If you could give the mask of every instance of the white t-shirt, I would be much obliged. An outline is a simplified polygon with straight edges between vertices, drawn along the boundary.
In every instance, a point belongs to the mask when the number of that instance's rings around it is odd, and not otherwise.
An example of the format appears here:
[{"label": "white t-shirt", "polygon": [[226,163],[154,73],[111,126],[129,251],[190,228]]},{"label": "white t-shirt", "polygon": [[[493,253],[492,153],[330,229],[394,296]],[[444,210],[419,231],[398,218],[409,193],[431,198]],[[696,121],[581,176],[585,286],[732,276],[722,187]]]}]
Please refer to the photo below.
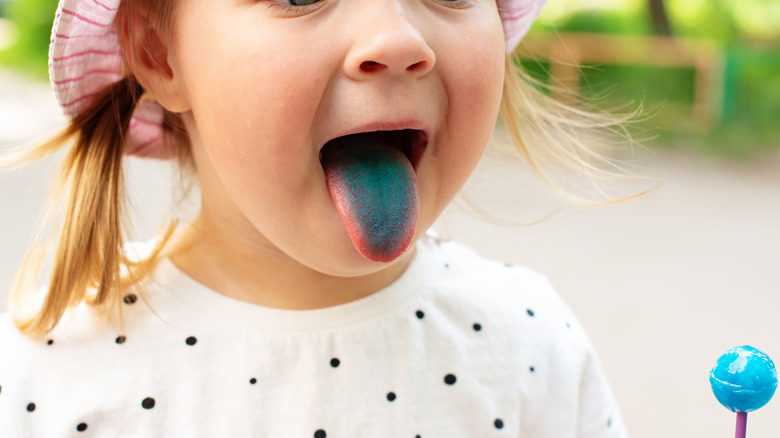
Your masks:
[{"label": "white t-shirt", "polygon": [[423,241],[407,271],[391,286],[365,298],[336,307],[305,311],[271,309],[238,301],[214,292],[190,278],[165,259],[142,292],[124,297],[125,329],[108,321],[95,309],[84,304],[69,310],[54,331],[39,339],[24,337],[15,330],[7,315],[0,316],[0,438],[121,437],[405,438],[574,437],[626,437],[619,412],[586,335],[545,278],[528,269],[484,260],[460,244]]}]

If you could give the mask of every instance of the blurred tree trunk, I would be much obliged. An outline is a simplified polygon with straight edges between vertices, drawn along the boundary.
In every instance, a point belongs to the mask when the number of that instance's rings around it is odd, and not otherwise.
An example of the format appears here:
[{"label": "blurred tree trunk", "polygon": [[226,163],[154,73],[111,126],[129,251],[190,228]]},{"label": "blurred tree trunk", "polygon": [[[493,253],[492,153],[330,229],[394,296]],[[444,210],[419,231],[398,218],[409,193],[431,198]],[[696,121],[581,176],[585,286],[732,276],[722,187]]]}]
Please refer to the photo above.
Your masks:
[{"label": "blurred tree trunk", "polygon": [[648,0],[648,4],[652,23],[653,33],[659,35],[671,35],[671,29],[665,7],[664,0]]}]

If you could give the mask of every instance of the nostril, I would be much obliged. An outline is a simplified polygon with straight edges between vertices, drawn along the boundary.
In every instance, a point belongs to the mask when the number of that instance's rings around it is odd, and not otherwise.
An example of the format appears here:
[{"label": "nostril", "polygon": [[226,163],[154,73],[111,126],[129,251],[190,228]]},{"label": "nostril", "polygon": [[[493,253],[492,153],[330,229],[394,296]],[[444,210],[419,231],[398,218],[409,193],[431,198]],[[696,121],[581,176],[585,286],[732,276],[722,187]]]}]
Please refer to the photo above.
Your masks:
[{"label": "nostril", "polygon": [[365,72],[369,73],[374,72],[381,70],[384,66],[380,63],[373,61],[365,61],[360,64],[360,69]]},{"label": "nostril", "polygon": [[427,61],[423,60],[413,64],[408,67],[407,68],[408,71],[413,72],[423,70],[426,68]]}]

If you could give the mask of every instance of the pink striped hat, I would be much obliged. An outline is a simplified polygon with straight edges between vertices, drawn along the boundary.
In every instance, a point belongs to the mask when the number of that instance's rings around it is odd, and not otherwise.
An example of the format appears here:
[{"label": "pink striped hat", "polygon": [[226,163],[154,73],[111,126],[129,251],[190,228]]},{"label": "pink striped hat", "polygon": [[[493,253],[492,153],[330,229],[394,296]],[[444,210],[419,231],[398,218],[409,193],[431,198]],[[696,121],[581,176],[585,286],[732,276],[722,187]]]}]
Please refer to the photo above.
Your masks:
[{"label": "pink striped hat", "polygon": [[[54,22],[49,53],[49,65],[50,79],[57,99],[67,116],[74,116],[86,107],[94,103],[94,97],[106,87],[120,80],[125,73],[117,32],[113,24],[120,0],[60,0]],[[125,148],[126,154],[156,158],[170,158],[173,151],[165,148],[163,125],[163,108],[151,98],[142,98],[134,111]],[[496,0],[503,23],[507,53],[511,52],[527,32],[547,0]]]}]

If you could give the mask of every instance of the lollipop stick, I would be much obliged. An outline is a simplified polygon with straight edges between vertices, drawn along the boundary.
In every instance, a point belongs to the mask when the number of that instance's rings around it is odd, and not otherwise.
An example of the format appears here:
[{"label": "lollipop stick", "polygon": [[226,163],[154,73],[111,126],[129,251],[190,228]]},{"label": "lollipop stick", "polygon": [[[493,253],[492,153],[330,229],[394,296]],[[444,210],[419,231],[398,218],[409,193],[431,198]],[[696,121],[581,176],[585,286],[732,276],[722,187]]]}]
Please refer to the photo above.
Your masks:
[{"label": "lollipop stick", "polygon": [[746,436],[747,413],[739,412],[737,414],[736,429],[735,438],[745,438]]}]

